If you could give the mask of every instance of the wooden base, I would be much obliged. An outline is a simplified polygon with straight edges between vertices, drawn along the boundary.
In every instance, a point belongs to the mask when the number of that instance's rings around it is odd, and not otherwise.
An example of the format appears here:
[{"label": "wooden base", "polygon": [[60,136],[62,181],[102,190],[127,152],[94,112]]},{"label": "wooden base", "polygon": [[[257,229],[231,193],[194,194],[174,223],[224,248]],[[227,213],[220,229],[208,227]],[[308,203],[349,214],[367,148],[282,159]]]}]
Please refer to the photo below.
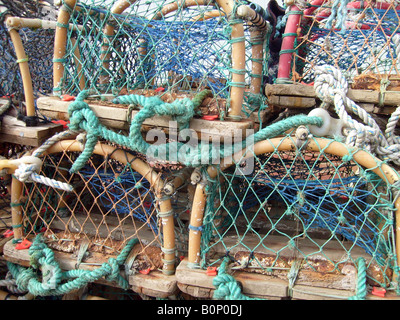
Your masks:
[{"label": "wooden base", "polygon": [[[133,275],[130,275],[128,279],[133,291],[154,297],[164,298],[176,294],[178,289],[175,276],[168,276],[159,271],[152,271],[146,275],[138,273]],[[28,250],[17,250],[11,240],[5,244],[3,253],[6,260],[26,267],[30,267],[30,258]],[[61,268],[66,271],[75,269],[76,261],[76,257],[73,257],[73,254],[54,251],[55,258],[58,262]],[[80,268],[87,270],[92,270],[98,268],[98,264],[104,263],[108,260],[109,256],[99,253],[94,252],[85,260],[85,264],[81,264]],[[115,286],[118,286],[114,283],[111,283],[104,280],[99,280],[98,283]]]},{"label": "wooden base", "polygon": [[[270,276],[237,271],[232,275],[242,284],[243,288],[242,292],[246,295],[256,297],[268,299],[286,297],[288,296],[288,283],[282,280],[274,278]],[[215,288],[212,283],[214,276],[210,276],[206,274],[206,270],[200,269],[189,269],[187,260],[185,259],[178,266],[175,274],[178,284],[179,290],[195,297],[208,299],[212,298]]]},{"label": "wooden base", "polygon": [[41,146],[46,140],[55,134],[63,130],[63,126],[59,124],[49,123],[33,127],[26,127],[24,122],[20,121],[13,117],[5,115],[2,121],[0,131],[0,141],[35,147]]},{"label": "wooden base", "polygon": [[[289,293],[289,284],[287,280],[279,279],[273,276],[252,273],[240,271],[234,271],[232,275],[242,286],[242,293],[249,297],[273,300],[281,299],[306,300],[334,300],[347,299],[355,294],[355,290],[342,290],[316,286],[295,284]],[[176,277],[178,288],[183,292],[197,298],[206,299],[212,299],[215,289],[212,283],[214,276],[207,275],[206,270],[200,269],[189,269],[187,260],[183,260],[176,269]],[[389,292],[384,297],[380,297],[370,294],[367,295],[366,299],[371,300],[400,300],[400,297],[396,296],[395,293]]]},{"label": "wooden base", "polygon": [[[316,94],[313,86],[296,83],[292,84],[267,84],[265,87],[265,93],[269,100],[270,106],[277,106],[287,108],[297,108],[304,109],[316,106],[318,98]],[[400,99],[400,91],[386,91],[382,98],[380,91],[374,90],[348,89],[347,97],[349,98],[358,104],[364,104],[367,112],[371,112],[379,114],[391,114],[396,108]],[[383,106],[376,106],[383,100]]]},{"label": "wooden base", "polygon": [[[253,129],[254,125],[253,121],[249,120],[244,120],[239,122],[219,121],[215,120],[211,121],[195,118],[190,121],[190,129],[193,129],[199,139],[208,141],[214,139],[218,141],[227,136],[231,137],[241,135],[243,138],[250,134],[246,129]],[[116,107],[101,105],[97,105],[94,103],[89,105],[98,117],[101,123],[106,126],[112,128],[126,130],[130,129],[127,121],[128,109],[120,106]],[[43,115],[53,119],[64,120],[69,120],[68,107],[71,102],[62,101],[56,97],[42,97],[37,100],[37,107]],[[178,128],[170,127],[169,121],[172,121],[170,117],[155,116],[144,121],[142,129],[148,131],[153,128],[158,128],[167,133],[172,134]],[[138,112],[136,109],[130,112],[130,117],[132,120]]]}]

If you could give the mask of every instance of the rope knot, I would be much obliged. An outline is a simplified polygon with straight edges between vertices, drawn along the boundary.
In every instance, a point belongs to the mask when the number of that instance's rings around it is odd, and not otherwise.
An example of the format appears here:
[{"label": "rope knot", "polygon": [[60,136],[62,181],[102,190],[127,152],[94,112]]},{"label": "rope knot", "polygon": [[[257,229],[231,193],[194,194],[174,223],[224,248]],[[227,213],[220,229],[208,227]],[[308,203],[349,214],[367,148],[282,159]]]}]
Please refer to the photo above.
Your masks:
[{"label": "rope knot", "polygon": [[13,160],[11,162],[18,165],[18,168],[15,170],[14,175],[19,181],[24,182],[30,182],[32,181],[31,177],[33,173],[37,173],[39,172],[42,165],[42,160],[39,158],[31,156],[24,156],[19,159]]}]

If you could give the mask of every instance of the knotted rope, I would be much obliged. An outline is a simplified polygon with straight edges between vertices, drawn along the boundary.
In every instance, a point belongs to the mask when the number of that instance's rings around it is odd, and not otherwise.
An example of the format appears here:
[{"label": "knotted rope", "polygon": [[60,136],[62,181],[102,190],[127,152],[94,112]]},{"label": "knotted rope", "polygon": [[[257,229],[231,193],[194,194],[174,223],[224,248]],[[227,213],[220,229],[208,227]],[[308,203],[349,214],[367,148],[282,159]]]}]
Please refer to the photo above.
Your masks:
[{"label": "knotted rope", "polygon": [[[89,283],[96,281],[104,277],[109,281],[115,281],[122,289],[129,289],[129,283],[120,273],[120,268],[124,263],[135,244],[138,243],[138,239],[131,239],[116,258],[111,258],[100,267],[93,270],[71,270],[63,272],[54,257],[54,253],[45,243],[40,233],[34,240],[29,250],[31,267],[26,269],[24,267],[8,262],[8,268],[14,278],[19,290],[28,291],[35,296],[52,296],[63,295],[74,290],[81,288]],[[37,270],[41,269],[42,281],[40,279]]]},{"label": "knotted rope", "polygon": [[321,118],[302,115],[295,116],[274,124],[259,131],[245,140],[225,150],[222,146],[215,147],[209,143],[200,142],[195,144],[176,142],[151,145],[142,138],[141,127],[145,120],[155,115],[170,116],[177,121],[180,130],[187,129],[189,124],[202,100],[209,94],[208,90],[199,93],[193,100],[188,99],[176,100],[172,103],[165,103],[158,96],[148,97],[137,95],[120,96],[113,101],[115,103],[134,104],[142,107],[131,121],[129,135],[125,136],[114,132],[102,125],[95,114],[84,100],[88,95],[89,91],[82,91],[68,109],[70,120],[69,128],[75,131],[86,130],[86,143],[83,151],[72,166],[69,172],[75,172],[82,168],[92,154],[95,146],[100,138],[127,147],[131,150],[159,159],[179,162],[189,167],[199,166],[203,163],[210,164],[216,161],[243,149],[248,141],[256,142],[276,136],[300,125],[311,124],[321,126],[322,122]]},{"label": "knotted rope", "polygon": [[213,299],[230,300],[261,300],[257,298],[252,298],[242,294],[241,290],[242,290],[239,284],[232,275],[227,273],[227,265],[229,262],[229,257],[225,257],[218,270],[218,274],[213,280],[213,285],[217,288],[215,289]]},{"label": "knotted rope", "polygon": [[15,170],[14,175],[19,181],[24,182],[35,182],[44,184],[51,187],[63,190],[69,192],[73,190],[72,186],[66,183],[55,180],[36,173],[39,172],[42,164],[42,160],[37,157],[29,156],[24,156],[19,159],[11,160],[10,159],[10,163],[18,165],[18,168]]},{"label": "knotted rope", "polygon": [[[336,112],[340,118],[350,130],[346,139],[346,144],[359,148],[363,148],[375,153],[378,157],[382,157],[383,160],[389,160],[396,164],[400,165],[400,144],[399,138],[394,136],[394,130],[400,115],[400,107],[393,113],[388,122],[384,135],[376,122],[364,109],[360,107],[353,101],[347,97],[348,87],[347,81],[341,72],[337,69],[328,65],[314,68],[316,76],[314,86],[316,92],[319,98],[326,104],[333,104]],[[361,123],[353,119],[348,113],[348,111],[359,117],[364,122]]]}]

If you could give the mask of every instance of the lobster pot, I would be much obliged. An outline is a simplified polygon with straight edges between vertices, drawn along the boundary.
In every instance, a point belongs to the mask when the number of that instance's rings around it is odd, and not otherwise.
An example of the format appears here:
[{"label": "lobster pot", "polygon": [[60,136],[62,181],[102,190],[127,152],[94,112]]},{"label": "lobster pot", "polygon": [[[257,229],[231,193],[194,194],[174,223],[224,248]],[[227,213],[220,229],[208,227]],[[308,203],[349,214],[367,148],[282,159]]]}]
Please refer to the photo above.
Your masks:
[{"label": "lobster pot", "polygon": [[[242,19],[229,19],[227,13],[218,5],[219,1],[184,1],[180,2],[160,0],[154,1],[136,1],[128,7],[126,1],[105,1],[87,0],[78,3],[71,9],[62,8],[60,12],[67,17],[62,24],[69,24],[69,28],[59,29],[55,39],[66,46],[55,47],[54,69],[58,71],[54,79],[54,91],[55,95],[70,94],[75,95],[86,88],[103,95],[138,94],[149,96],[157,94],[157,89],[163,88],[164,100],[171,102],[178,98],[191,97],[205,89],[210,89],[214,97],[207,102],[208,113],[226,115],[229,110],[231,89],[241,91],[241,98],[245,90],[255,95],[258,99],[250,98],[259,107],[263,99],[261,89],[264,32],[251,33],[249,25]],[[232,29],[237,24],[244,28],[243,36],[233,38]],[[233,61],[233,55],[239,56],[241,63],[236,65]],[[258,46],[258,55],[254,56],[252,50],[253,46]],[[252,80],[256,81],[259,85],[252,85]],[[257,70],[251,69],[257,64]]]},{"label": "lobster pot", "polygon": [[[50,94],[52,90],[53,64],[53,54],[54,30],[48,29],[41,29],[33,30],[28,28],[24,28],[19,31],[25,52],[28,57],[28,61],[32,80],[33,91],[36,98],[40,94]],[[7,29],[2,23],[0,26],[0,96],[18,95],[23,93],[23,83],[14,48]]]},{"label": "lobster pot", "polygon": [[[164,269],[163,261],[165,242],[164,226],[165,222],[160,216],[162,209],[161,201],[165,205],[172,201],[168,198],[160,199],[156,186],[161,183],[162,175],[156,172],[136,155],[109,145],[99,145],[84,167],[75,173],[70,173],[69,170],[81,152],[77,143],[73,141],[65,141],[55,146],[50,153],[43,158],[43,164],[40,175],[66,183],[73,187],[73,191],[68,192],[40,183],[24,183],[22,193],[23,237],[31,239],[39,233],[43,233],[49,247],[59,252],[69,253],[76,254],[85,247],[88,253],[82,261],[96,264],[121,251],[129,240],[135,238],[140,241],[133,249],[135,256],[131,268],[135,271]],[[64,256],[61,261],[69,260]]]},{"label": "lobster pot", "polygon": [[[386,177],[379,161],[368,167],[360,164],[356,158],[342,153],[347,148],[339,142],[325,139],[314,139],[302,144],[287,136],[256,144],[253,151],[224,170],[220,169],[207,188],[207,197],[202,230],[200,263],[203,267],[218,264],[227,254],[235,263],[234,269],[264,274],[287,280],[290,274],[297,272],[296,284],[350,290],[355,290],[355,282],[338,281],[351,271],[356,272],[356,262],[360,257],[366,261],[369,284],[390,287],[396,267],[394,228],[394,199],[392,184]],[[372,157],[365,152],[365,157]]]},{"label": "lobster pot", "polygon": [[324,65],[330,65],[339,69],[352,85],[352,89],[371,89],[380,90],[383,80],[395,80],[388,86],[397,87],[396,79],[399,73],[400,36],[397,27],[399,23],[399,8],[395,1],[383,2],[353,1],[348,3],[343,11],[344,3],[337,7],[333,7],[333,1],[311,1],[309,7],[303,10],[303,15],[300,23],[301,35],[298,35],[294,48],[295,50],[291,73],[292,80],[296,82],[313,83],[315,76],[315,68]]}]

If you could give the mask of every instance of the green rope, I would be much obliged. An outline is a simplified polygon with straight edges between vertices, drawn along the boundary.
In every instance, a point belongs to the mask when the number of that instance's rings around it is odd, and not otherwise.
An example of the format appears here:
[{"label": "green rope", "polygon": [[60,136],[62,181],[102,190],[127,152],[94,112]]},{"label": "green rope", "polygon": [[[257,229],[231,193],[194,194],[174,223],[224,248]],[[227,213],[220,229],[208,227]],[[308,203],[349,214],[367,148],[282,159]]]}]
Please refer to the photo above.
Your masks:
[{"label": "green rope", "polygon": [[[125,136],[108,129],[102,125],[95,114],[84,100],[89,95],[88,91],[82,91],[68,109],[70,121],[69,128],[76,131],[83,130],[87,132],[85,145],[84,149],[70,169],[71,173],[80,170],[92,155],[94,148],[100,138],[120,145],[143,154],[151,154],[154,158],[179,162],[190,167],[199,166],[203,163],[210,164],[246,147],[248,141],[256,142],[274,137],[300,125],[322,125],[322,119],[318,117],[310,117],[303,115],[294,116],[273,124],[259,131],[252,136],[228,149],[222,146],[218,149],[208,143],[200,143],[194,146],[189,146],[181,142],[173,142],[160,145],[151,145],[142,138],[141,127],[145,120],[155,115],[170,116],[178,123],[180,129],[185,129],[189,127],[189,123],[201,102],[210,92],[206,90],[200,93],[192,100],[187,98],[169,103],[163,102],[158,96],[148,97],[137,95],[127,95],[116,98],[113,102],[117,103],[138,105],[143,106],[131,121],[129,136]],[[208,158],[206,163],[204,154]]]},{"label": "green rope", "polygon": [[364,300],[366,299],[367,291],[367,281],[366,283],[367,275],[367,269],[365,259],[361,257],[359,257],[356,262],[357,266],[357,284],[356,295],[349,297],[349,300]]},{"label": "green rope", "polygon": [[218,270],[218,274],[213,280],[213,285],[217,288],[215,289],[213,299],[230,300],[263,300],[258,298],[252,298],[242,294],[240,286],[233,276],[226,273],[227,265],[229,261],[229,257],[225,257]]},{"label": "green rope", "polygon": [[[138,243],[138,239],[131,239],[116,258],[111,258],[99,268],[92,270],[83,270],[79,269],[63,272],[60,267],[54,256],[54,252],[45,244],[42,235],[39,234],[34,240],[29,250],[31,267],[26,269],[24,267],[8,262],[8,268],[14,278],[19,289],[24,291],[28,291],[35,296],[54,296],[63,295],[74,290],[79,289],[92,282],[104,277],[109,281],[114,281],[122,288],[126,290],[130,287],[127,280],[121,276],[119,269],[124,263],[130,252],[136,243]],[[41,269],[42,281],[40,281],[37,270]]]}]

